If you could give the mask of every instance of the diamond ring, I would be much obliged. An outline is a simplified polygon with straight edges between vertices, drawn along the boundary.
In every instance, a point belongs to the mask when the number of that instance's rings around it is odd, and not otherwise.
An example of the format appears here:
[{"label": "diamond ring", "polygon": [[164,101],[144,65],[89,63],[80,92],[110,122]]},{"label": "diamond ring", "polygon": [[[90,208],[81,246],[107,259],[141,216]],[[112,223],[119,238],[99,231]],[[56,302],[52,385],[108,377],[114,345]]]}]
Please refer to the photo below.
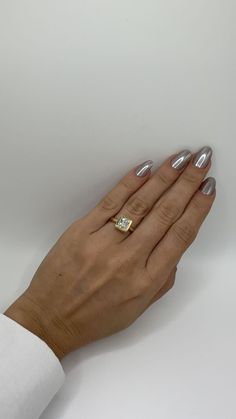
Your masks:
[{"label": "diamond ring", "polygon": [[115,228],[120,231],[123,232],[129,232],[127,231],[133,232],[135,228],[131,227],[133,221],[130,219],[124,216],[120,216],[119,218],[112,218],[109,220],[113,222],[114,224],[115,222]]}]

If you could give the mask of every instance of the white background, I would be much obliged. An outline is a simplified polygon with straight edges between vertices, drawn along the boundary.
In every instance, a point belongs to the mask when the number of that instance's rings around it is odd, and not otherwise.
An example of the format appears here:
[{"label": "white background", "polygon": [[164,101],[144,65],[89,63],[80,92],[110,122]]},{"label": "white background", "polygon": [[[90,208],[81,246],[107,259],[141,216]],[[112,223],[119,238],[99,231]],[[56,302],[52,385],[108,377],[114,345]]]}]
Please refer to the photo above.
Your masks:
[{"label": "white background", "polygon": [[0,0],[0,122],[1,129],[0,176],[1,234],[0,309],[4,310],[26,287],[41,260],[64,229],[75,219],[91,208],[128,169],[147,159],[153,159],[157,166],[169,154],[190,146],[193,151],[207,143],[215,149],[212,172],[217,178],[217,201],[198,239],[180,263],[176,285],[173,291],[145,313],[131,328],[117,335],[84,348],[63,361],[67,382],[43,415],[43,419],[144,419],[234,419],[236,415],[235,390],[236,382],[236,315],[235,222],[236,200],[235,174],[236,136],[235,114],[236,94],[235,72],[236,0],[39,0]]}]

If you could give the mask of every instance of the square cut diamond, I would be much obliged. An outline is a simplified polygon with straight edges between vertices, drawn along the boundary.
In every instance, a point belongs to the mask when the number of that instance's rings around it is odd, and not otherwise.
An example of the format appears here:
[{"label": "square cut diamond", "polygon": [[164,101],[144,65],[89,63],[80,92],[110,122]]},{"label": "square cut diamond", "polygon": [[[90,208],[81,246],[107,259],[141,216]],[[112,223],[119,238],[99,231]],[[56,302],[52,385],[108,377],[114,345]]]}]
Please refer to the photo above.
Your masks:
[{"label": "square cut diamond", "polygon": [[121,217],[117,220],[117,221],[115,225],[116,228],[121,231],[126,232],[128,231],[132,223],[132,220],[129,219],[123,216]]}]

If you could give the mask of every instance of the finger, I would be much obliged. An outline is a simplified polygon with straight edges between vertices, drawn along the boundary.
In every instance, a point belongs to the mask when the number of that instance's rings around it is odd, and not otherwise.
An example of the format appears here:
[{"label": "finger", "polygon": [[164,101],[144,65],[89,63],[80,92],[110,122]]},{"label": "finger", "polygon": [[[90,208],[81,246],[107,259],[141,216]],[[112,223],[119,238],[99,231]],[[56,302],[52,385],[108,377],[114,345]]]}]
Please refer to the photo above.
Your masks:
[{"label": "finger", "polygon": [[104,225],[110,218],[114,216],[118,213],[120,209],[133,193],[139,188],[147,181],[150,176],[152,167],[154,161],[148,160],[132,169],[127,175],[123,177],[115,187],[99,202],[93,210],[89,212],[87,216],[83,218],[87,223],[92,232],[96,231]]},{"label": "finger", "polygon": [[[175,182],[191,159],[191,151],[185,150],[176,155],[173,155],[168,158],[145,184],[144,184],[133,194],[129,198],[122,207],[116,216],[116,218],[122,217],[122,215],[132,220],[132,227],[136,227],[149,212],[155,203],[166,190]],[[110,223],[103,226],[103,234],[111,240],[114,241],[114,236],[117,232],[115,230],[113,225]],[[117,240],[122,241],[130,234],[128,233],[117,235]]]},{"label": "finger", "polygon": [[171,273],[167,279],[167,280],[160,290],[153,296],[148,305],[149,306],[156,302],[158,300],[162,297],[169,291],[172,289],[175,283],[177,268],[177,266],[175,266],[175,267],[171,272]]},{"label": "finger", "polygon": [[183,254],[195,239],[202,224],[209,212],[215,199],[216,194],[215,189],[216,183],[214,178],[208,178],[203,183],[187,207],[184,213],[176,223],[174,223],[165,236],[152,252],[147,262],[146,267],[152,278],[160,277],[163,272],[168,272],[181,258]]},{"label": "finger", "polygon": [[142,248],[142,254],[148,256],[153,249],[166,233],[169,229],[181,216],[192,197],[199,187],[210,167],[212,151],[209,147],[203,147],[197,154],[171,188],[159,199],[148,215],[138,227],[131,236],[127,238],[127,246],[134,246]]},{"label": "finger", "polygon": [[191,159],[191,151],[185,150],[178,154],[170,156],[144,185],[137,190],[126,202],[117,215],[118,219],[121,215],[125,215],[128,218],[132,219],[132,227],[136,227],[148,213],[150,211],[154,204],[160,197],[176,180],[180,176],[181,172]]}]

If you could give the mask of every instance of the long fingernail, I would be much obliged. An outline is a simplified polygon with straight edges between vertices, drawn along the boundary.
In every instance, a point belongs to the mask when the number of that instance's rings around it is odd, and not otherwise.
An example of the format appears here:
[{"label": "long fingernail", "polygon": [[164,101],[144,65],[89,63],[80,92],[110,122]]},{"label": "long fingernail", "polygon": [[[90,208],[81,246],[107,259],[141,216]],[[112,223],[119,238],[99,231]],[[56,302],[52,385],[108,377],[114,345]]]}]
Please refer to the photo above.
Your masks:
[{"label": "long fingernail", "polygon": [[143,177],[147,175],[151,170],[153,165],[154,164],[152,160],[147,160],[149,161],[146,161],[137,167],[136,172],[135,172],[138,177]]},{"label": "long fingernail", "polygon": [[200,188],[201,192],[205,195],[213,195],[215,191],[216,187],[216,182],[215,178],[211,177],[209,177],[201,184]]},{"label": "long fingernail", "polygon": [[172,168],[180,170],[184,168],[190,160],[191,158],[191,152],[188,150],[183,150],[176,156],[175,157],[171,162],[171,164]]},{"label": "long fingernail", "polygon": [[205,168],[207,167],[210,160],[213,152],[211,148],[206,146],[199,150],[193,161],[193,165],[196,167],[201,168]]}]

